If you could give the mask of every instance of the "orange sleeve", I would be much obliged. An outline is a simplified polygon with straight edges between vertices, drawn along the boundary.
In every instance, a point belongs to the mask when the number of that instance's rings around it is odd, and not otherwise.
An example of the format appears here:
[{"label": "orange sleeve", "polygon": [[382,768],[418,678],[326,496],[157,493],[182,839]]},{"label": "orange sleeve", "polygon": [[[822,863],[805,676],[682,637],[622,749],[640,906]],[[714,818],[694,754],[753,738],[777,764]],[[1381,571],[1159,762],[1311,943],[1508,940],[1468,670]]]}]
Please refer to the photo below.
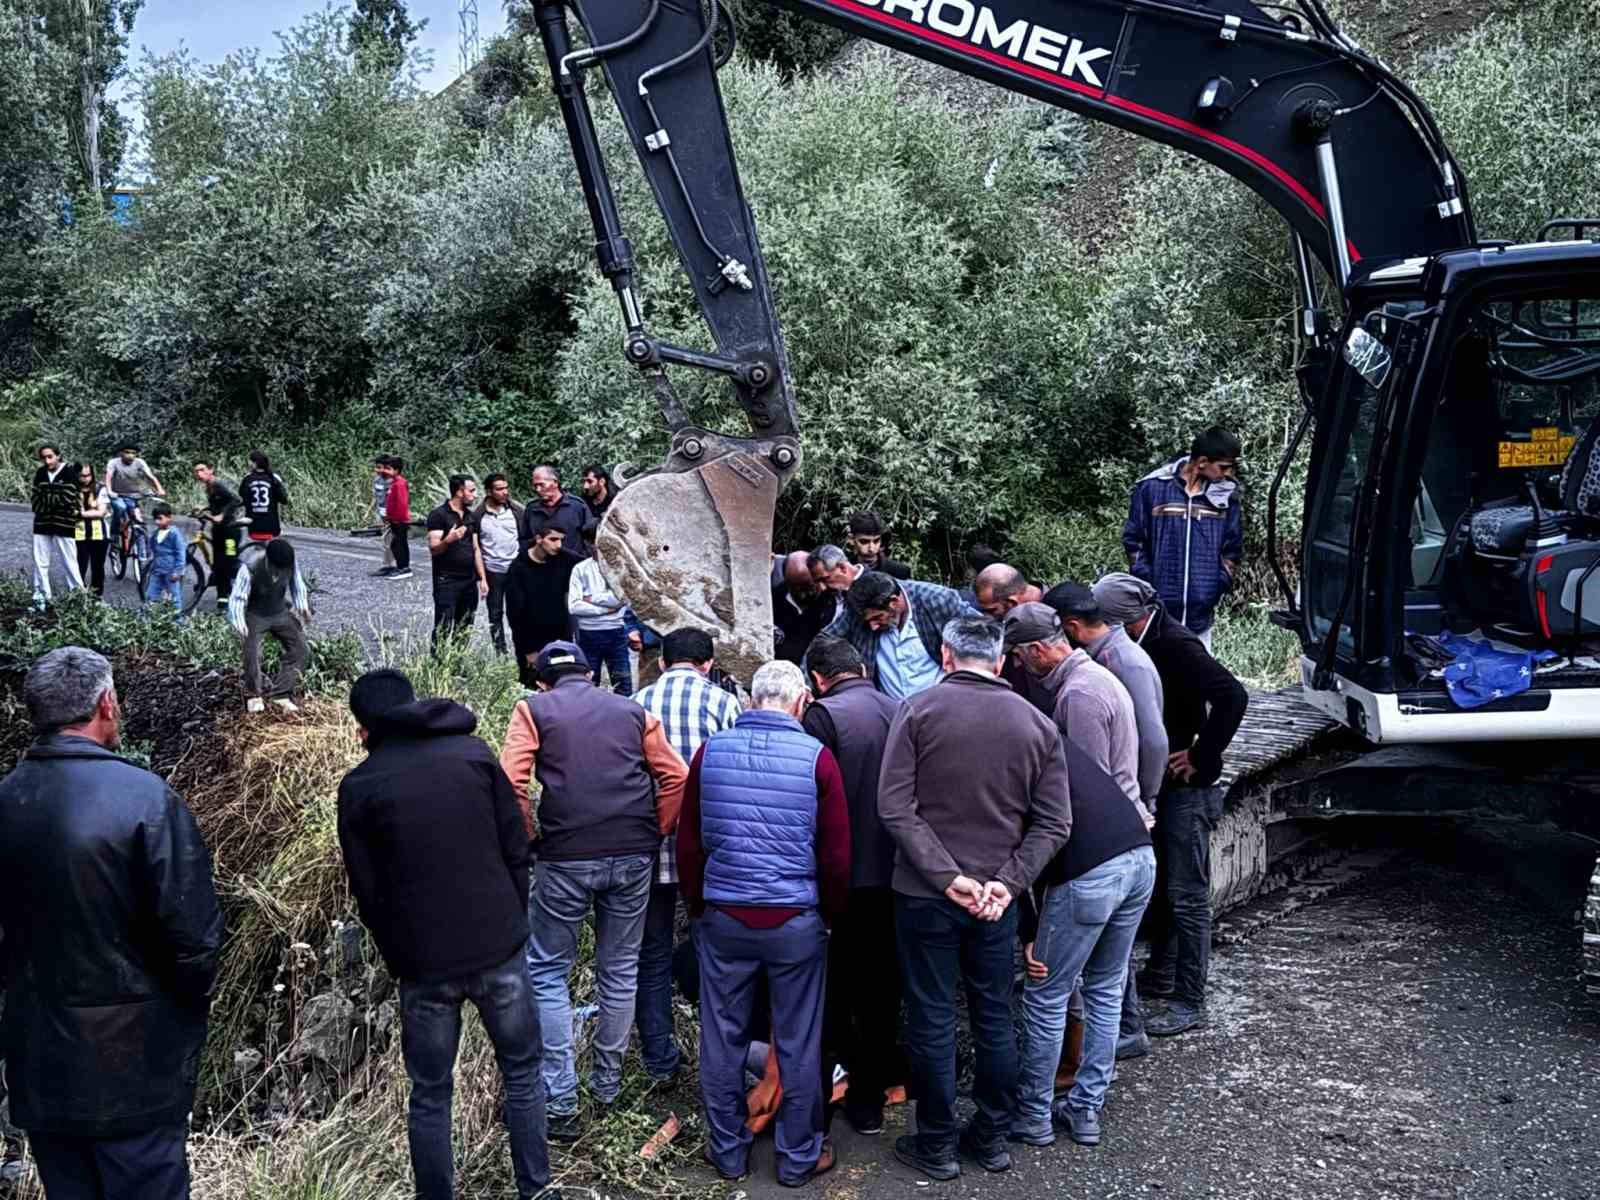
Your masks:
[{"label": "orange sleeve", "polygon": [[539,744],[539,735],[527,704],[524,699],[516,704],[504,741],[500,757],[501,767],[511,782],[530,840],[537,836],[529,792]]},{"label": "orange sleeve", "polygon": [[647,713],[645,719],[643,750],[647,768],[654,778],[656,785],[656,807],[660,832],[665,836],[675,828],[679,819],[688,769],[682,758],[668,740],[659,718]]}]

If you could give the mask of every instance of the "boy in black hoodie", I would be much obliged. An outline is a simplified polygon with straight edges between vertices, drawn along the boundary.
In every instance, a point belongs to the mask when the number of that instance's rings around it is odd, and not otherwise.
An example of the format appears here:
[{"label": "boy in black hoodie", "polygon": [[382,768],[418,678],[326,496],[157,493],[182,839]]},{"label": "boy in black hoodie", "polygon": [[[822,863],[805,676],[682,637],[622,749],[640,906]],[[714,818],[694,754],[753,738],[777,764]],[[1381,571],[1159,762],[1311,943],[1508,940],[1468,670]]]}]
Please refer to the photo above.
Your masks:
[{"label": "boy in black hoodie", "polygon": [[525,907],[530,860],[528,835],[511,785],[490,748],[473,735],[477,718],[448,698],[418,701],[405,674],[386,668],[368,673],[354,683],[349,701],[369,756],[340,782],[338,801],[338,834],[357,909],[400,987],[403,1057],[411,1088],[409,1107],[410,1146],[418,1200],[450,1200],[454,1193],[450,1119],[453,1073],[464,1001],[472,1001],[494,1046],[506,1087],[505,1112],[518,1197],[524,1200],[542,1194],[549,1180],[544,1091],[540,1077],[542,1038],[524,961],[528,930]]}]

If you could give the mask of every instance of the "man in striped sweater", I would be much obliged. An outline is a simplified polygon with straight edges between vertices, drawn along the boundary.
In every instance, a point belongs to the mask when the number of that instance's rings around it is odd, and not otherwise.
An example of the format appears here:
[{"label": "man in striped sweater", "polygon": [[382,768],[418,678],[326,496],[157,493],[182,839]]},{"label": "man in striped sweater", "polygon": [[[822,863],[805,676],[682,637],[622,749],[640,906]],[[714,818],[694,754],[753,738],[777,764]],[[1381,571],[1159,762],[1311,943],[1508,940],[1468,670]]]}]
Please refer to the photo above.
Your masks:
[{"label": "man in striped sweater", "polygon": [[[710,735],[732,726],[742,709],[738,698],[709,681],[708,675],[715,663],[712,637],[698,629],[680,629],[665,636],[662,651],[664,672],[656,682],[638,692],[634,700],[660,721],[668,741],[687,764]],[[672,1079],[681,1065],[682,1055],[673,1038],[671,972],[679,879],[676,860],[675,830],[663,839],[652,883],[640,956],[635,1018],[640,1037],[642,1059],[647,1072],[658,1080]]]},{"label": "man in striped sweater", "polygon": [[34,606],[42,610],[52,599],[50,575],[52,560],[57,560],[66,579],[68,591],[81,589],[83,585],[77,562],[74,537],[81,512],[78,488],[78,467],[63,461],[57,447],[46,444],[38,450],[40,465],[34,476],[31,490]]}]

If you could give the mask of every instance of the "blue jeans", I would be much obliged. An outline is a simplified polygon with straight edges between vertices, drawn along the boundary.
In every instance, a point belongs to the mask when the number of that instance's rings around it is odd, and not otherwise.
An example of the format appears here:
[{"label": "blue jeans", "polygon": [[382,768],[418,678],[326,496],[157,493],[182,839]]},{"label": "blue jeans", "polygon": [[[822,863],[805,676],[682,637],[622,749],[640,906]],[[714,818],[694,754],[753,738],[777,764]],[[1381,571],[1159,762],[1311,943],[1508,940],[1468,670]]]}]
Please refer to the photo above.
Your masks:
[{"label": "blue jeans", "polygon": [[973,1094],[977,1108],[971,1132],[981,1145],[1001,1143],[1008,1129],[1018,1069],[1018,1051],[1011,1013],[1011,987],[1017,912],[1013,904],[998,922],[980,921],[948,900],[895,895],[896,938],[906,1005],[905,1037],[921,1152],[937,1161],[955,1159],[960,1131],[956,1111],[956,984],[959,979],[965,986],[976,1059]]},{"label": "blue jeans", "polygon": [[1147,969],[1153,977],[1173,980],[1173,1002],[1198,1008],[1204,1005],[1212,932],[1210,893],[1210,836],[1224,813],[1225,790],[1219,787],[1199,788],[1173,787],[1165,791],[1159,801],[1154,835],[1161,875],[1159,896],[1152,910],[1151,955]]},{"label": "blue jeans", "polygon": [[824,1107],[821,1035],[828,935],[818,912],[806,911],[773,929],[753,929],[714,908],[708,908],[695,937],[700,971],[700,1013],[701,1017],[700,1082],[708,1129],[708,1154],[722,1175],[737,1176],[746,1172],[753,1135],[744,1123],[747,1117],[745,1065],[761,977],[765,978],[770,999],[772,1036],[784,1089],[773,1129],[779,1182],[801,1183],[816,1165],[823,1145]]},{"label": "blue jeans", "polygon": [[179,573],[167,578],[160,574],[153,573],[148,578],[146,585],[146,601],[153,604],[169,598],[181,613],[184,604],[183,595],[183,574]]},{"label": "blue jeans", "polygon": [[1124,982],[1134,938],[1154,888],[1155,858],[1151,847],[1136,847],[1046,892],[1032,955],[1049,968],[1044,981],[1028,980],[1024,991],[1023,1018],[1026,1039],[1011,1131],[1026,1137],[1052,1137],[1052,1103],[1070,994],[1080,977],[1085,1013],[1085,1035],[1082,1059],[1067,1103],[1073,1108],[1098,1110],[1103,1106],[1119,1036]]},{"label": "blue jeans", "polygon": [[620,1089],[622,1062],[634,1016],[639,956],[654,863],[653,853],[568,861],[538,861],[530,888],[528,970],[544,1036],[543,1072],[551,1116],[571,1116],[578,1110],[576,1054],[568,977],[576,961],[579,932],[592,907],[594,912],[595,938],[594,964],[598,1013],[593,1039],[592,1090],[603,1105],[614,1101]]},{"label": "blue jeans", "polygon": [[505,1117],[518,1196],[526,1200],[547,1185],[550,1175],[546,1136],[545,1094],[540,1076],[541,1040],[538,1014],[531,1002],[521,950],[499,966],[450,981],[427,983],[400,982],[403,1062],[411,1084],[408,1117],[409,1144],[418,1200],[451,1200],[454,1193],[451,1130],[453,1072],[458,1050],[463,1002],[472,1001],[493,1045],[505,1086]]},{"label": "blue jeans", "polygon": [[646,1073],[657,1079],[667,1079],[680,1068],[682,1056],[674,1037],[672,998],[672,966],[678,885],[652,882],[639,955],[635,1017],[641,1044],[641,1056]]},{"label": "blue jeans", "polygon": [[112,496],[110,506],[110,521],[109,536],[110,540],[115,541],[119,535],[122,525],[129,519],[129,515],[138,503],[136,497],[126,496]]},{"label": "blue jeans", "polygon": [[613,629],[587,630],[580,628],[577,637],[578,644],[590,664],[596,684],[598,684],[602,665],[606,668],[614,693],[624,696],[631,696],[633,690],[626,628],[620,626]]}]

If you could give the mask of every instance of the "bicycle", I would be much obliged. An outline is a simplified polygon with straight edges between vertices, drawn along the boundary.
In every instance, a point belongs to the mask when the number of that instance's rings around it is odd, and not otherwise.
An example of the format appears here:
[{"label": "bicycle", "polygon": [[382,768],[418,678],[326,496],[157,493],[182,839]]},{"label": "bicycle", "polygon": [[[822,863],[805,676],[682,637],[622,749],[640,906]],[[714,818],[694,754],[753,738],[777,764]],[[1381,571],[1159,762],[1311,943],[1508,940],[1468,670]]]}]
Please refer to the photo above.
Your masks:
[{"label": "bicycle", "polygon": [[149,564],[154,553],[141,506],[142,501],[162,499],[157,494],[145,492],[134,497],[134,504],[123,520],[118,538],[114,539],[107,553],[108,566],[116,580],[123,580],[131,563],[134,570],[134,578],[141,605],[144,601]]}]

